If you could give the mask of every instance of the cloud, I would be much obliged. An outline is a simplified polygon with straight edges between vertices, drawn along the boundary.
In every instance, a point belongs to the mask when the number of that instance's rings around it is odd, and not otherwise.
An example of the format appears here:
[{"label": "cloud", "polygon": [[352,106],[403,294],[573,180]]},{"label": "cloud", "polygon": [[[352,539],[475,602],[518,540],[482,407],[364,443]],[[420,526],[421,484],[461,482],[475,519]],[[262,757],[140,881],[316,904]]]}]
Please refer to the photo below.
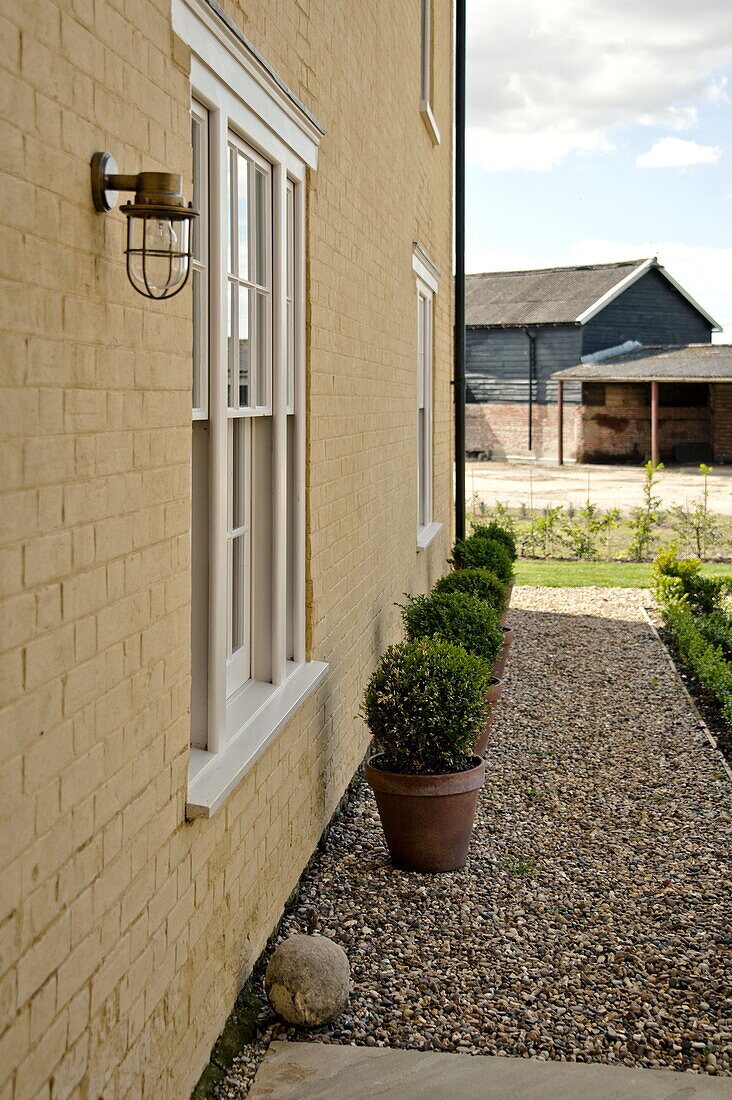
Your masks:
[{"label": "cloud", "polygon": [[618,240],[594,238],[576,240],[561,256],[511,252],[507,250],[485,250],[469,240],[465,268],[471,272],[479,271],[522,270],[552,266],[567,266],[619,261],[657,256],[659,261],[696,301],[726,330],[714,336],[715,342],[732,343],[732,247],[694,246],[671,241]]},{"label": "cloud", "polygon": [[675,168],[714,164],[721,160],[722,152],[719,146],[707,146],[701,145],[696,142],[672,137],[665,137],[655,142],[647,152],[638,156],[635,163],[637,168]]},{"label": "cloud", "polygon": [[[616,130],[633,125],[653,126],[674,132],[692,129],[697,124],[699,107],[724,101],[728,95],[720,70],[732,62],[732,38],[729,27],[729,0],[643,0],[613,0],[608,5],[588,0],[468,0],[468,124],[471,136],[469,157],[494,170],[523,167],[545,170],[576,152],[590,154],[608,151]],[[520,141],[524,142],[527,152],[516,151]]]},{"label": "cloud", "polygon": [[662,125],[678,131],[682,131],[695,128],[698,124],[699,116],[697,108],[692,106],[678,108],[670,107],[660,114],[640,114],[636,121],[639,125],[656,127]]},{"label": "cloud", "polygon": [[549,171],[571,153],[587,156],[611,151],[615,148],[602,133],[580,133],[576,131],[559,129],[532,134],[494,134],[482,129],[469,128],[466,135],[466,156],[469,161],[491,171],[500,170]]}]

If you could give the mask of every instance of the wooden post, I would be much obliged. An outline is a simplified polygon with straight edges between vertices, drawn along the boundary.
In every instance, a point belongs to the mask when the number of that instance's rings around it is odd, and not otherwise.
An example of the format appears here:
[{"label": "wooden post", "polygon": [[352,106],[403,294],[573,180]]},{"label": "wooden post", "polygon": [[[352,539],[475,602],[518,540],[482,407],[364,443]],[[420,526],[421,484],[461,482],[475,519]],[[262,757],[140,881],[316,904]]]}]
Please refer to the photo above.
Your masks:
[{"label": "wooden post", "polygon": [[558,379],[557,412],[557,461],[559,466],[563,466],[563,406],[564,402],[563,393],[563,381]]},{"label": "wooden post", "polygon": [[658,382],[652,381],[651,384],[651,462],[655,468],[659,463],[658,434]]}]

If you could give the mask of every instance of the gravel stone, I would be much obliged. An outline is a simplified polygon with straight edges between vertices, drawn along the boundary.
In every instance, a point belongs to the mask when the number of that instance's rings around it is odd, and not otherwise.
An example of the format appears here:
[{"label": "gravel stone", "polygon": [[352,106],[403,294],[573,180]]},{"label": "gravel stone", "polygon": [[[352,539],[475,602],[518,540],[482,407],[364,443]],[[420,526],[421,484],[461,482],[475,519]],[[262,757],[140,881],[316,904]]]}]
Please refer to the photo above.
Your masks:
[{"label": "gravel stone", "polygon": [[361,778],[354,797],[303,880],[297,909],[282,923],[281,936],[303,930],[310,906],[320,915],[322,932],[343,946],[351,963],[352,991],[348,1007],[335,1021],[315,1031],[286,1026],[263,1013],[258,1040],[241,1053],[216,1095],[243,1098],[270,1041],[275,1038],[650,1067],[732,1076],[732,903],[731,898],[732,786],[641,613],[639,590],[515,588],[509,621],[516,635],[486,757],[487,769],[468,861],[461,871],[430,876],[394,870],[390,865],[371,791]]}]

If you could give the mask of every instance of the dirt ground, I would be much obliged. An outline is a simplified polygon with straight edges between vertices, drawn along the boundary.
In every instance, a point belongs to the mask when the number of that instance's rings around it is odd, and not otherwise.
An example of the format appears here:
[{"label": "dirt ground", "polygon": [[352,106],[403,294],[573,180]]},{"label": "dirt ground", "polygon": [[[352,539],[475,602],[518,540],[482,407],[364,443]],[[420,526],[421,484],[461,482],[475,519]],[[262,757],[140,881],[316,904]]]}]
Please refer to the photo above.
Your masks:
[{"label": "dirt ground", "polygon": [[[581,507],[589,496],[593,503],[605,510],[615,507],[625,514],[633,507],[642,503],[643,467],[604,465],[570,465],[563,467],[521,463],[473,462],[466,464],[466,496],[469,503],[476,498],[492,508],[498,500],[513,510],[523,505],[536,509],[560,504],[566,507],[571,504]],[[695,467],[673,467],[660,472],[656,495],[661,498],[664,510],[674,504],[693,504],[701,495],[704,479]],[[732,466],[715,467],[709,479],[709,507],[712,512],[732,517]]]}]

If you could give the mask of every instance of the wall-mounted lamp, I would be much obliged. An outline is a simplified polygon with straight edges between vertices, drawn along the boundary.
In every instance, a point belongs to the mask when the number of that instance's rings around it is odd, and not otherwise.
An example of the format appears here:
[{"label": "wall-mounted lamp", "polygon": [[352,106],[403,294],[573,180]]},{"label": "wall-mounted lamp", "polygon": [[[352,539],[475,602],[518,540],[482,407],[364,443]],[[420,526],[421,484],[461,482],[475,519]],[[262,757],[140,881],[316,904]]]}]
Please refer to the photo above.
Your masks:
[{"label": "wall-mounted lamp", "polygon": [[127,219],[127,246],[125,250],[128,276],[134,288],[143,295],[155,299],[170,298],[184,288],[188,278],[192,253],[192,220],[199,215],[190,204],[186,207],[182,194],[182,176],[170,173],[143,172],[136,175],[120,175],[114,158],[108,152],[96,152],[91,161],[92,192],[95,209],[100,212],[109,212],[117,205],[119,191],[135,191],[135,201],[124,204],[120,209]]}]

